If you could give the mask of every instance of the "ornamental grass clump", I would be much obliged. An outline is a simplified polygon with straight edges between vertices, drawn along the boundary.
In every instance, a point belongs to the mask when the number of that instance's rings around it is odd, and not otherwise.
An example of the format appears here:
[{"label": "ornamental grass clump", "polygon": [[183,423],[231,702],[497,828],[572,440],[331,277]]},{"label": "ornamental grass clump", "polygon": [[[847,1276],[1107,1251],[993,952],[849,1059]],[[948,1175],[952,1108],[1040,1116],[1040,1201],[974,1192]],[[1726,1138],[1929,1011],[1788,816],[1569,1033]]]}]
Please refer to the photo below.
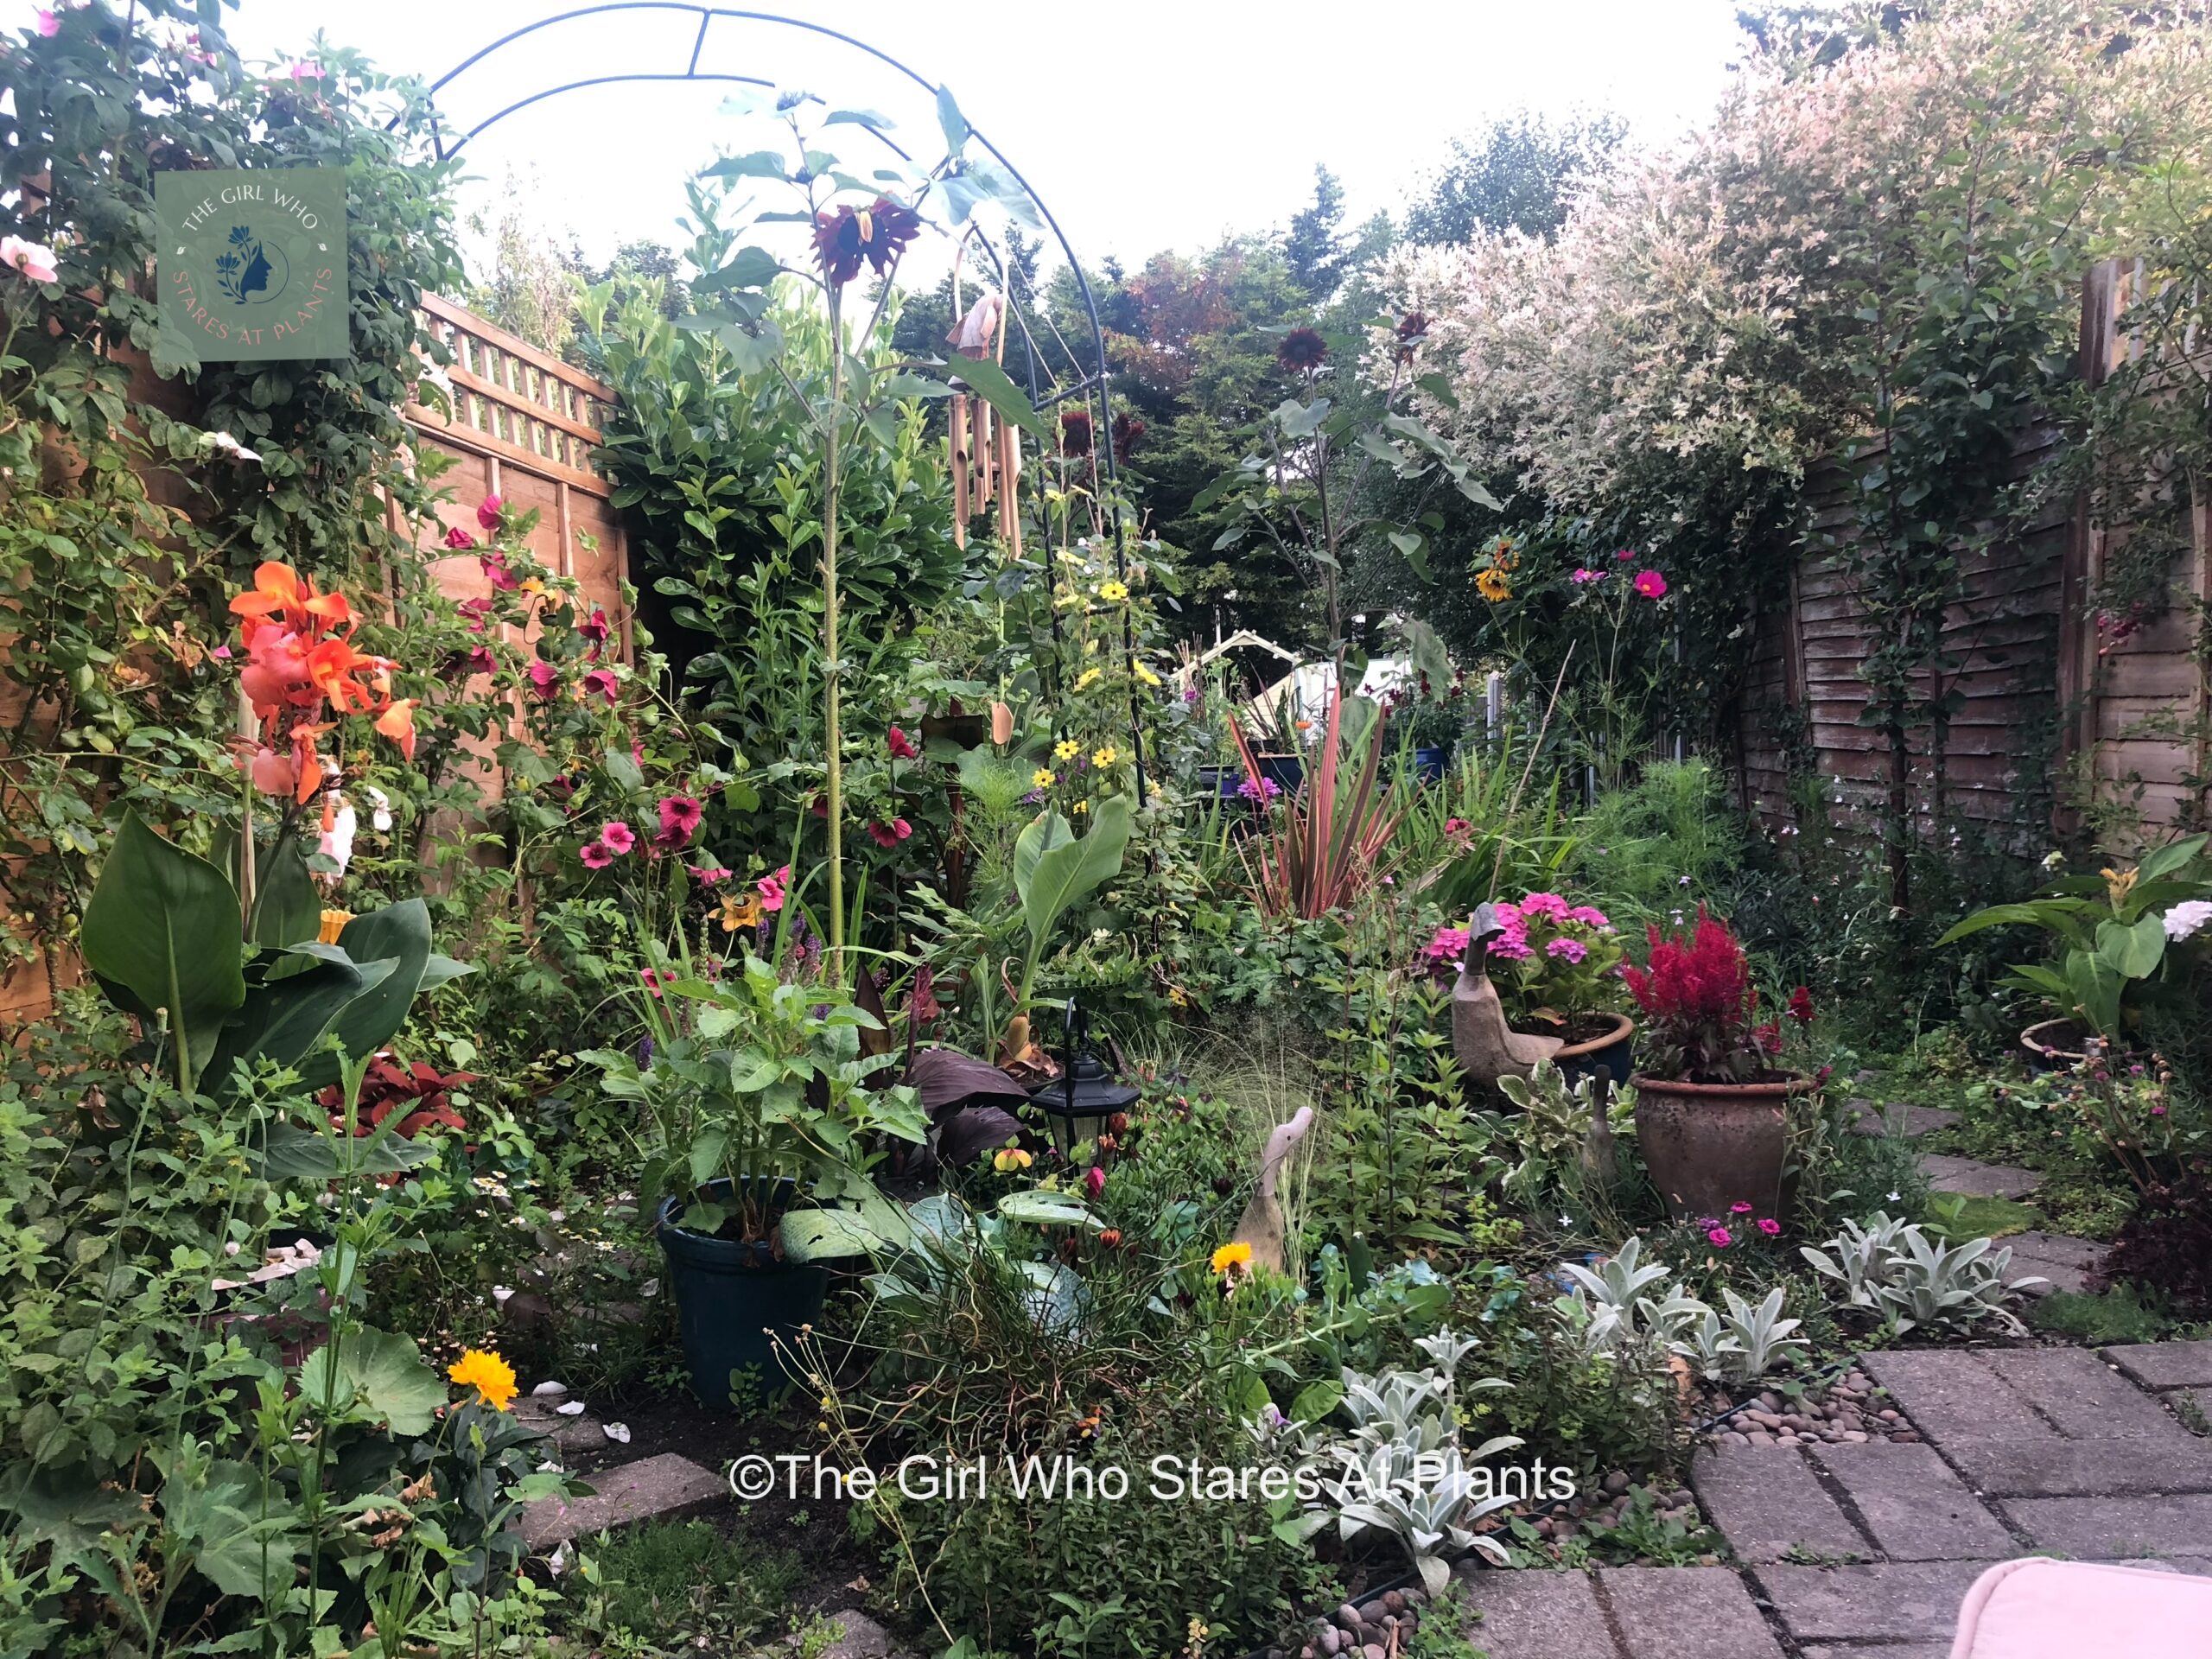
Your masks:
[{"label": "ornamental grass clump", "polygon": [[1649,968],[1623,967],[1623,976],[1648,1022],[1650,1048],[1642,1068],[1648,1076],[1674,1081],[1711,1084],[1782,1081],[1785,1076],[1773,1065],[1782,1049],[1778,1021],[1759,1020],[1758,996],[1743,948],[1724,920],[1712,918],[1700,905],[1693,932],[1663,938],[1656,925],[1648,929],[1650,950]]}]

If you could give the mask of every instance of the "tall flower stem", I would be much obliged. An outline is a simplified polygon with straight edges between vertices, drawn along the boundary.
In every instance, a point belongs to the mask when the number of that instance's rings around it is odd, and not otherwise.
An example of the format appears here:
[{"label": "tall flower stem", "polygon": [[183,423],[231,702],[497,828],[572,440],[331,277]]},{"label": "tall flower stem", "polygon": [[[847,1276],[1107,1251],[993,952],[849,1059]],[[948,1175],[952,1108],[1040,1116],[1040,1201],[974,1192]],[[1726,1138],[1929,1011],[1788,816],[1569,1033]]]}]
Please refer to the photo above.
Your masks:
[{"label": "tall flower stem", "polygon": [[831,983],[842,985],[844,938],[844,895],[842,854],[843,829],[841,730],[841,666],[839,658],[838,524],[840,448],[843,360],[840,285],[834,281],[826,284],[830,340],[829,392],[825,438],[823,529],[824,690],[823,699],[826,760],[825,792],[828,836],[829,918],[825,964]]}]

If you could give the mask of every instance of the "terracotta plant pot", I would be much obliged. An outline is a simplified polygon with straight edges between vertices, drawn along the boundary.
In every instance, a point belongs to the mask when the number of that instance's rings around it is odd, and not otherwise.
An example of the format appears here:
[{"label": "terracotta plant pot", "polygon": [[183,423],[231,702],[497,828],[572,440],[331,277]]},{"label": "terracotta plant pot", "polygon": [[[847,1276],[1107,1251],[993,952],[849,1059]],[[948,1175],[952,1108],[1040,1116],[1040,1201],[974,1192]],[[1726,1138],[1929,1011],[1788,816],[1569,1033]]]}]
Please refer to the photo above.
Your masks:
[{"label": "terracotta plant pot", "polygon": [[2069,1071],[2086,1061],[2088,1036],[2072,1020],[2060,1017],[2031,1026],[2022,1032],[2019,1043],[2029,1054],[2031,1065],[2039,1071]]},{"label": "terracotta plant pot", "polygon": [[1612,1029],[1593,1038],[1564,1046],[1552,1058],[1571,1087],[1583,1077],[1604,1069],[1611,1084],[1618,1085],[1624,1082],[1633,1071],[1633,1040],[1637,1027],[1631,1017],[1614,1014]]},{"label": "terracotta plant pot", "polygon": [[1812,1088],[1811,1079],[1796,1076],[1773,1082],[1705,1084],[1634,1076],[1630,1084],[1637,1091],[1635,1121],[1641,1149],[1653,1180],[1675,1219],[1727,1216],[1735,1203],[1749,1203],[1758,1217],[1774,1217],[1780,1208],[1787,1140],[1786,1108],[1790,1096]]}]

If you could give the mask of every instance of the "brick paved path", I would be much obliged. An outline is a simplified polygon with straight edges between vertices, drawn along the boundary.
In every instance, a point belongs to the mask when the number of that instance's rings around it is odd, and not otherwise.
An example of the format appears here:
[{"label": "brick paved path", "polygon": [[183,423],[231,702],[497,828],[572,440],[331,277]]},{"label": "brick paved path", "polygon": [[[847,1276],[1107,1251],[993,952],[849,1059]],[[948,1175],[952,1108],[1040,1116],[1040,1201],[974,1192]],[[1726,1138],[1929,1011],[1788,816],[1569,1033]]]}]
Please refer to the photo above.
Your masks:
[{"label": "brick paved path", "polygon": [[1463,1564],[1459,1573],[1484,1617],[1471,1638],[1498,1659],[1943,1659],[1966,1590],[1991,1562],[2031,1554],[2120,1561],[2212,1575],[2212,1440],[2194,1435],[2171,1408],[2190,1392],[2212,1407],[2212,1342],[2171,1342],[2104,1351],[2043,1349],[1876,1352],[1862,1361],[1925,1442],[1708,1448],[1698,1453],[1692,1482],[1710,1521],[1729,1540],[1737,1567],[1499,1572]]}]

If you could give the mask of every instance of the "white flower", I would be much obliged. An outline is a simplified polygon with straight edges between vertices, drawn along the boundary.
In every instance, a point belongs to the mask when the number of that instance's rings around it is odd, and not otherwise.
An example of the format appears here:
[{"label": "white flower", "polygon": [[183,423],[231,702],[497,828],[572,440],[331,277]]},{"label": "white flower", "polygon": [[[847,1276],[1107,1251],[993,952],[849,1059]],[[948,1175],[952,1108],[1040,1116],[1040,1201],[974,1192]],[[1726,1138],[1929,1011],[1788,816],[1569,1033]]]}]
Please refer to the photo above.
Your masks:
[{"label": "white flower", "polygon": [[2164,927],[2168,939],[2177,942],[2190,938],[2212,919],[2212,900],[2187,900],[2173,906],[2164,916]]},{"label": "white flower", "polygon": [[388,797],[381,790],[371,785],[364,785],[364,791],[369,798],[372,810],[372,826],[378,833],[387,833],[392,829],[394,822]]},{"label": "white flower", "polygon": [[350,861],[357,828],[355,810],[341,798],[327,829],[321,833],[318,851],[335,862],[338,874],[342,875]]},{"label": "white flower", "polygon": [[628,1445],[632,1437],[630,1428],[626,1423],[612,1422],[603,1425],[603,1431],[608,1440],[620,1444]]},{"label": "white flower", "polygon": [[555,1576],[559,1576],[566,1571],[569,1564],[567,1542],[563,1541],[546,1560],[547,1569]]},{"label": "white flower", "polygon": [[218,430],[208,433],[206,437],[211,449],[228,455],[238,461],[259,463],[263,458],[258,453],[248,448],[227,431]]},{"label": "white flower", "polygon": [[1891,1191],[1887,1195],[1888,1201],[1897,1202],[1901,1201],[1901,1193],[1897,1191]]}]

